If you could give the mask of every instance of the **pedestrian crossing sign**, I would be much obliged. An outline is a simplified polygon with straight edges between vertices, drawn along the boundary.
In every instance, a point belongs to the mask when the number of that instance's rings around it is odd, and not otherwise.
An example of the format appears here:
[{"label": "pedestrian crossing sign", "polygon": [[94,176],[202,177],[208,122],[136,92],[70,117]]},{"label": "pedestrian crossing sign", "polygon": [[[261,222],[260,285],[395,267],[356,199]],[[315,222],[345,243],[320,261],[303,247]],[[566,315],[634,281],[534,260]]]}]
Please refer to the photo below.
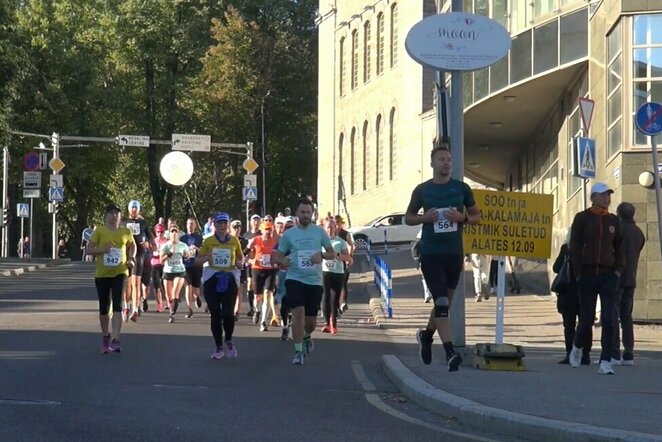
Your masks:
[{"label": "pedestrian crossing sign", "polygon": [[62,187],[53,187],[49,188],[49,201],[54,202],[62,202],[64,199],[64,191]]},{"label": "pedestrian crossing sign", "polygon": [[17,204],[17,216],[20,217],[25,218],[29,217],[29,205],[24,203],[21,203]]},{"label": "pedestrian crossing sign", "polygon": [[243,187],[243,200],[257,200],[257,188],[255,187]]},{"label": "pedestrian crossing sign", "polygon": [[574,166],[575,175],[584,178],[595,178],[596,174],[596,149],[595,140],[590,138],[579,137],[575,139],[575,168]]}]

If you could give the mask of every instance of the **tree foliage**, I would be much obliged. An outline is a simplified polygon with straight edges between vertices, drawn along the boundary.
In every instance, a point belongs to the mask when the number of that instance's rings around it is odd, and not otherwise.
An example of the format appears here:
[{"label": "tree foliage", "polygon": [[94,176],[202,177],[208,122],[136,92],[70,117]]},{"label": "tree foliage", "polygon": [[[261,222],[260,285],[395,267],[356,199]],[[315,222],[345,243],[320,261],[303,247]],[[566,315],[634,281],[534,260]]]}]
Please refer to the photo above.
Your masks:
[{"label": "tree foliage", "polygon": [[[0,4],[0,137],[4,124],[14,130],[45,134],[56,132],[64,135],[114,137],[120,134],[148,134],[152,140],[169,140],[172,133],[205,133],[217,142],[255,143],[255,158],[260,162],[262,115],[266,131],[267,210],[279,210],[300,193],[310,192],[315,184],[316,32],[314,25],[316,2],[311,0],[234,0],[32,0],[28,2],[11,1]],[[186,217],[194,209],[200,218],[221,209],[240,217],[243,205],[241,197],[243,157],[222,152],[194,153],[195,177],[183,189],[170,187],[159,175],[158,164],[170,147],[153,145],[146,149],[134,148],[121,149],[113,143],[86,143],[87,147],[63,147],[60,152],[65,166],[65,202],[59,205],[60,235],[77,241],[84,226],[102,222],[102,209],[110,200],[122,206],[134,198],[140,200],[148,218],[165,216]],[[43,139],[13,136],[10,145],[14,158],[19,158]],[[43,234],[35,233],[34,244],[50,242],[45,203],[36,209],[35,224],[46,226]],[[21,182],[20,161],[13,161],[11,182]],[[13,202],[21,201],[18,188],[10,195]],[[62,145],[78,144],[64,139]]]}]

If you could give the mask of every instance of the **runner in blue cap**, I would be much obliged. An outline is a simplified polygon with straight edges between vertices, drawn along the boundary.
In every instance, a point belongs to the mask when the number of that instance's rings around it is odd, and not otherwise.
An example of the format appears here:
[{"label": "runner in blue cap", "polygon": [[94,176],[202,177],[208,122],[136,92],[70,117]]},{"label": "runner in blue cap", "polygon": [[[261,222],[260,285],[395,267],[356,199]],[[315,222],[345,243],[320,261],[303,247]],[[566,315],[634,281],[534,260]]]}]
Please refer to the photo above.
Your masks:
[{"label": "runner in blue cap", "polygon": [[[214,234],[204,239],[196,260],[196,265],[201,265],[208,261],[208,266],[204,267],[202,277],[203,281],[204,295],[211,315],[211,330],[217,347],[211,356],[212,359],[220,359],[225,356],[232,358],[237,358],[237,350],[232,340],[235,322],[234,310],[238,289],[233,270],[242,268],[243,262],[243,256],[241,244],[237,238],[229,234],[228,230],[230,217],[227,213],[222,212],[214,215]],[[222,338],[225,331],[225,339]]]}]

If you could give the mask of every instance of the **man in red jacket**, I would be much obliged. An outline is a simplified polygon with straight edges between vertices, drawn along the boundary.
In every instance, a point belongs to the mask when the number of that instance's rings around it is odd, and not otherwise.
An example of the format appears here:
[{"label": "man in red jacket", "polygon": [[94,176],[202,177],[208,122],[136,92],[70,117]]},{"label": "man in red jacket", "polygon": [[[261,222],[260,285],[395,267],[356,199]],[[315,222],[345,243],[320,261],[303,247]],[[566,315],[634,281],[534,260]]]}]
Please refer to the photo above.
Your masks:
[{"label": "man in red jacket", "polygon": [[580,318],[576,333],[572,350],[569,357],[570,365],[577,368],[580,364],[583,348],[587,346],[598,295],[601,301],[601,322],[602,326],[601,345],[601,353],[598,373],[603,374],[614,374],[612,359],[614,343],[614,328],[616,324],[616,300],[619,278],[624,266],[623,240],[620,219],[608,211],[613,191],[605,183],[597,182],[591,187],[591,197],[592,207],[576,214],[571,227],[570,252],[574,273],[577,277],[580,313]]}]

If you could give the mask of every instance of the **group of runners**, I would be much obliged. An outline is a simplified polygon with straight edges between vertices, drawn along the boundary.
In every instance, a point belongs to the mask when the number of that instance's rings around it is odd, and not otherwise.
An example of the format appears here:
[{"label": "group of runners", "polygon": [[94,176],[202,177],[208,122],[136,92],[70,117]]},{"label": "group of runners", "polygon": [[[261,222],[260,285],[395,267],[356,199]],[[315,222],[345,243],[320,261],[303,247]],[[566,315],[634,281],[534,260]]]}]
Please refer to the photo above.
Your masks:
[{"label": "group of runners", "polygon": [[122,211],[116,204],[106,207],[106,223],[94,231],[87,246],[86,253],[95,256],[96,267],[95,280],[99,302],[99,316],[102,333],[102,353],[121,352],[120,336],[122,322],[137,321],[140,315],[149,309],[148,299],[153,291],[158,314],[168,309],[168,321],[173,324],[180,302],[180,294],[184,295],[188,309],[187,318],[193,317],[194,307],[203,308],[209,314],[215,349],[210,358],[237,357],[237,350],[233,340],[234,326],[239,317],[243,294],[247,295],[249,307],[247,314],[262,332],[273,326],[281,327],[281,340],[293,339],[295,349],[293,364],[303,364],[305,355],[314,350],[312,334],[317,325],[317,318],[321,307],[324,320],[322,332],[336,334],[338,330],[337,319],[347,308],[347,284],[354,246],[351,236],[343,227],[344,221],[341,217],[326,216],[317,226],[314,221],[314,206],[306,197],[297,202],[294,216],[252,216],[249,230],[242,235],[242,223],[222,211],[211,217],[200,234],[196,218],[186,219],[186,232],[180,232],[176,219],[160,220],[152,229],[140,214],[141,204],[135,200],[129,201],[127,218],[122,221]]}]

